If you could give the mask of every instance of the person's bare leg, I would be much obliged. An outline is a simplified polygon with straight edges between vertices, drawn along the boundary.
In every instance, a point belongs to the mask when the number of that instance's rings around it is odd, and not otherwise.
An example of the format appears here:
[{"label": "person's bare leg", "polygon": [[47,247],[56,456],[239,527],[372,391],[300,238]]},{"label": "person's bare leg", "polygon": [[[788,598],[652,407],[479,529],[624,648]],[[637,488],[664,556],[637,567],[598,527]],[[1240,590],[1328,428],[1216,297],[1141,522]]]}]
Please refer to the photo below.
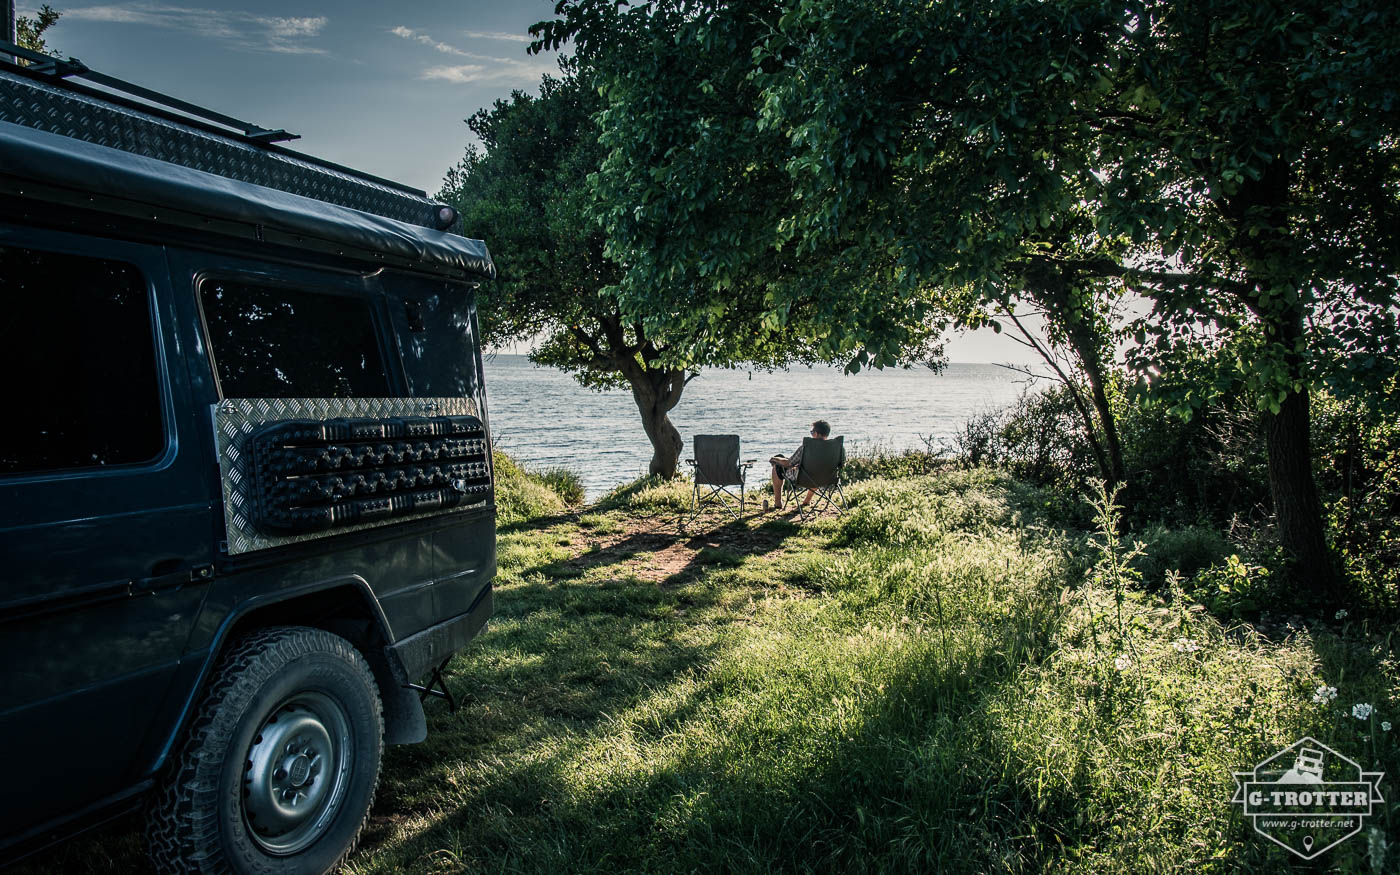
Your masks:
[{"label": "person's bare leg", "polygon": [[774,503],[775,509],[782,509],[782,479],[777,465],[772,466],[772,482],[774,497]]},{"label": "person's bare leg", "polygon": [[805,507],[809,507],[814,497],[815,492],[813,489],[809,489],[802,506]]}]

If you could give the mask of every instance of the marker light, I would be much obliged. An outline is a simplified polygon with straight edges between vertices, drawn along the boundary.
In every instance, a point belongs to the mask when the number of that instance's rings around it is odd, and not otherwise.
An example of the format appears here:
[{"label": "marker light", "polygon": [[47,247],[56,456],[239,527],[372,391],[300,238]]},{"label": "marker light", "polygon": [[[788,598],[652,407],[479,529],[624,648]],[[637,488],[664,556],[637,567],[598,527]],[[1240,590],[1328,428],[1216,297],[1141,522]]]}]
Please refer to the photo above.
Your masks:
[{"label": "marker light", "polygon": [[434,214],[434,219],[437,229],[446,231],[451,227],[458,217],[458,213],[453,207],[445,205],[439,205]]}]

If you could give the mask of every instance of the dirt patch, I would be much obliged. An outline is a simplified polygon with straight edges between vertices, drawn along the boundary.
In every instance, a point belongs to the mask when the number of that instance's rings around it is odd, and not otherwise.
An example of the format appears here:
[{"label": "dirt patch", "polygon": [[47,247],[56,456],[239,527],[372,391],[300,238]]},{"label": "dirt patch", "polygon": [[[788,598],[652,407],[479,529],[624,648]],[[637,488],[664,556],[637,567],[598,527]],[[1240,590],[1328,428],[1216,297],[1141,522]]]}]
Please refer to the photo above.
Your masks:
[{"label": "dirt patch", "polygon": [[754,515],[736,523],[717,515],[713,520],[705,516],[689,522],[682,532],[674,516],[621,519],[619,529],[605,533],[585,533],[570,545],[572,557],[558,564],[559,576],[580,576],[590,569],[605,565],[618,565],[637,578],[672,585],[683,583],[708,562],[702,552],[719,559],[752,557],[771,558],[781,554],[783,541],[797,531],[786,516]]}]

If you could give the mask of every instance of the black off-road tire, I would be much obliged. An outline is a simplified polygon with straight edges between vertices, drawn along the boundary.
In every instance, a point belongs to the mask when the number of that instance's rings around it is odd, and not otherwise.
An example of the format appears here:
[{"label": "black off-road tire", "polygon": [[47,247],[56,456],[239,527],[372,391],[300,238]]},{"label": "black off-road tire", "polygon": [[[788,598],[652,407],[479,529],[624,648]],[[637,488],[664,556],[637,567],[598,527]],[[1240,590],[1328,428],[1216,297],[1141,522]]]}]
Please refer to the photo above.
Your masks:
[{"label": "black off-road tire", "polygon": [[[350,642],[323,630],[304,627],[275,627],[257,631],[237,642],[219,661],[181,745],[175,751],[147,819],[147,847],[157,871],[165,873],[228,873],[232,875],[315,875],[335,870],[353,850],[368,816],[377,785],[383,746],[383,717],[377,686],[365,660]],[[268,827],[268,817],[280,818]]]}]

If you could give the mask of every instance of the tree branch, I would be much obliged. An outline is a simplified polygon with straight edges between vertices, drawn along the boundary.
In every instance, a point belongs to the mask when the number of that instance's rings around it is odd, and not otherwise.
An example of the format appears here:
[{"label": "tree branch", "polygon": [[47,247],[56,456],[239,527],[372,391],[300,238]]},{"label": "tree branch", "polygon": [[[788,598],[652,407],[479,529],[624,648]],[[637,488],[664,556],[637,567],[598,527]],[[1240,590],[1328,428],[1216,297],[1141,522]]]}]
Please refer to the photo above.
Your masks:
[{"label": "tree branch", "polygon": [[1046,255],[1031,256],[1028,262],[1048,265],[1059,271],[1072,273],[1081,277],[1122,278],[1152,285],[1177,288],[1192,287],[1211,288],[1229,292],[1243,297],[1253,294],[1254,290],[1249,284],[1221,277],[1212,277],[1191,273],[1146,270],[1132,267],[1110,259],[1067,259]]},{"label": "tree branch", "polygon": [[1037,341],[1014,314],[1008,310],[1006,314],[1021,332],[1029,343],[1051,367],[1067,390],[1086,428],[1086,434],[1101,471],[1109,470],[1106,455],[1097,437],[1094,421],[1081,394],[1065,373],[1052,353]]}]

